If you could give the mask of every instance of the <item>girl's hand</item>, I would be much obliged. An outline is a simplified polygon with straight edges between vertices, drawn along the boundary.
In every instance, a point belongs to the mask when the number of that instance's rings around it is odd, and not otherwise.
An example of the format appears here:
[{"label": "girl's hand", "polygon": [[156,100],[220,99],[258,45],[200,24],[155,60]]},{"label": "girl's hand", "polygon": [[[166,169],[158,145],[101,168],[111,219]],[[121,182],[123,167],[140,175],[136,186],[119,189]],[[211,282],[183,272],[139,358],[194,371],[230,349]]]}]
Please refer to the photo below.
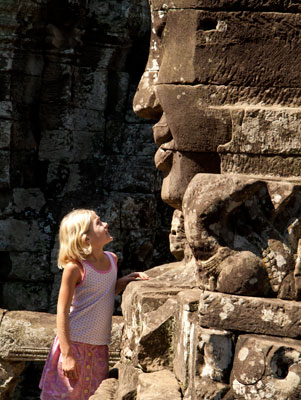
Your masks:
[{"label": "girl's hand", "polygon": [[129,282],[137,280],[148,280],[149,278],[149,277],[146,273],[142,272],[134,272],[127,275],[126,276],[122,278],[124,278]]},{"label": "girl's hand", "polygon": [[129,282],[143,280],[148,280],[149,278],[147,274],[143,272],[133,272],[117,280],[115,289],[115,293],[116,295],[122,291],[127,285]]},{"label": "girl's hand", "polygon": [[79,366],[75,360],[73,356],[69,355],[65,357],[63,355],[62,368],[64,376],[68,378],[69,379],[78,379],[79,377]]}]

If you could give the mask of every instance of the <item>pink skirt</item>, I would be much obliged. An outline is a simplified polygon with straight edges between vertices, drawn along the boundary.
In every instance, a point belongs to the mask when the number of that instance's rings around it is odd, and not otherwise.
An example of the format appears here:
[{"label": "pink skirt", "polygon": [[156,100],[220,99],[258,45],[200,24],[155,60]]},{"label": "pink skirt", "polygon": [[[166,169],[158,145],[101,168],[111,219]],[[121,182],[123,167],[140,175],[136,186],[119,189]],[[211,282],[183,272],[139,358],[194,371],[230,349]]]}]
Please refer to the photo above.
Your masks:
[{"label": "pink skirt", "polygon": [[95,345],[73,342],[71,344],[72,352],[80,368],[80,374],[79,379],[69,379],[63,375],[62,366],[62,357],[58,337],[56,337],[53,344],[45,364],[39,386],[42,391],[40,397],[43,400],[54,400],[58,399],[73,400],[88,400],[90,396],[94,393],[102,381],[108,377],[109,363],[108,345]]}]

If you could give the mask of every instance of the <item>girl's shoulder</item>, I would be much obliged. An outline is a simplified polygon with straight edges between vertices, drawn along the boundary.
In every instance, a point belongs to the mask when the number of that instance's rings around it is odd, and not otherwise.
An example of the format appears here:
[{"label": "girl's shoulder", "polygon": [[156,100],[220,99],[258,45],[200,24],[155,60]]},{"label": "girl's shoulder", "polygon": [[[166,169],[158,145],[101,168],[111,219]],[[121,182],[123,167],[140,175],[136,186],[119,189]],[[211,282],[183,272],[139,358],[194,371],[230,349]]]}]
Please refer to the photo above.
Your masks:
[{"label": "girl's shoulder", "polygon": [[76,268],[80,268],[82,267],[82,263],[80,261],[74,260],[70,260],[64,265],[64,269],[69,268],[69,269]]},{"label": "girl's shoulder", "polygon": [[84,270],[83,266],[79,261],[75,260],[69,260],[64,266],[64,271],[65,271],[71,274],[78,274],[81,276]]},{"label": "girl's shoulder", "polygon": [[112,252],[108,251],[105,253],[109,253],[114,259],[114,260],[116,263],[117,265],[118,259],[118,258],[116,254]]}]

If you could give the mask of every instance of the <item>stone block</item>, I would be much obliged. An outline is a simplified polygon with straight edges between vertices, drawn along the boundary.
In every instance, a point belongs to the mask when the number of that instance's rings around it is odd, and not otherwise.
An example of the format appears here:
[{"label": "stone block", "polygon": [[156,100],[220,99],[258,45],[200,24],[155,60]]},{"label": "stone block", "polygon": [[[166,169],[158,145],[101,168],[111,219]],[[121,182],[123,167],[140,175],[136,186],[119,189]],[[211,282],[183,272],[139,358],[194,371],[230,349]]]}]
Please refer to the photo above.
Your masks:
[{"label": "stone block", "polygon": [[301,156],[295,157],[286,156],[286,157],[275,155],[271,156],[236,154],[221,154],[221,169],[223,173],[240,174],[240,173],[245,174],[261,175],[262,174],[268,178],[272,176],[277,177],[285,177],[298,178],[300,177],[301,163]]},{"label": "stone block", "polygon": [[200,289],[192,289],[180,292],[177,296],[178,308],[175,318],[173,370],[182,387],[185,399],[191,399],[200,398],[213,399],[225,393],[229,390],[228,377],[231,370],[233,355],[233,335],[225,330],[207,329],[200,327],[198,316],[198,307],[200,295]]},{"label": "stone block", "polygon": [[181,291],[177,296],[178,306],[176,316],[175,329],[174,348],[173,369],[176,377],[185,390],[189,383],[191,371],[191,368],[195,369],[194,363],[195,331],[196,327],[195,320],[195,314],[199,303],[200,293],[198,289],[194,290]]},{"label": "stone block", "polygon": [[52,60],[48,58],[47,63],[44,68],[43,75],[41,98],[44,106],[52,107],[54,106],[53,102],[60,106],[68,104],[71,100],[72,94],[72,84],[73,68],[69,65],[67,63],[63,63],[61,59]]},{"label": "stone block", "polygon": [[137,400],[156,400],[160,399],[171,400],[179,400],[182,398],[179,385],[174,375],[168,370],[159,371],[146,374],[144,373],[139,375],[138,379],[137,396]]},{"label": "stone block", "polygon": [[24,65],[25,63],[24,69],[24,73],[28,75],[33,76],[41,77],[42,71],[43,73],[44,63],[44,58],[41,54],[28,52],[25,56],[24,59],[25,57]]},{"label": "stone block", "polygon": [[122,199],[121,208],[121,228],[124,230],[131,229],[131,230],[135,229],[139,230],[140,229],[155,229],[156,225],[156,211],[155,206],[156,200],[154,196],[150,195],[135,195],[131,196],[127,196]]},{"label": "stone block", "polygon": [[91,68],[82,67],[77,69],[73,72],[74,84],[72,88],[73,98],[73,103],[76,108],[82,109],[104,111],[106,107],[108,92],[108,70],[105,69],[97,70],[96,71]]},{"label": "stone block", "polygon": [[[217,146],[228,142],[231,138],[232,121],[230,111],[225,107],[214,108],[210,103],[218,99],[211,100],[208,108],[208,105],[203,107],[201,96],[209,97],[210,89],[197,86],[195,87],[173,85],[168,84],[163,86],[158,85],[156,92],[163,109],[166,114],[166,122],[172,134],[174,142],[171,150],[176,150],[204,153],[208,153],[216,151]],[[182,111],[185,110],[185,118],[183,118]]]},{"label": "stone block", "polygon": [[81,182],[79,170],[79,164],[70,164],[66,165],[60,162],[55,161],[49,164],[47,171],[47,178],[46,182],[53,193],[56,193],[58,198],[69,193],[79,189],[79,186]]},{"label": "stone block", "polygon": [[114,87],[114,92],[113,90],[108,92],[107,105],[107,110],[111,110],[110,111],[116,120],[119,115],[119,119],[123,119],[127,104],[128,100],[128,92],[129,86],[130,76],[128,72],[114,71],[110,70],[108,83],[108,87]]},{"label": "stone block", "polygon": [[9,187],[10,183],[10,155],[9,151],[4,150],[0,150],[0,188],[5,188]]},{"label": "stone block", "polygon": [[12,69],[12,64],[13,54],[10,50],[4,49],[2,47],[2,51],[0,63],[0,71],[6,73],[11,71]]},{"label": "stone block", "polygon": [[175,0],[171,1],[161,0],[152,0],[151,2],[154,9],[155,10],[165,9],[170,8],[191,8],[210,9],[217,10],[215,9],[232,10],[261,10],[285,12],[300,12],[301,8],[299,4],[293,0],[290,0],[286,2],[279,0],[272,0],[267,3],[265,0],[232,1],[230,2],[227,0]]},{"label": "stone block", "polygon": [[142,330],[136,355],[138,365],[142,367],[143,370],[148,372],[160,370],[164,368],[172,368],[173,346],[174,316],[176,305],[176,301],[170,298],[166,300],[166,302],[155,311],[151,311],[147,314],[142,322]]},{"label": "stone block", "polygon": [[[155,311],[151,311],[143,314],[137,313],[133,317],[133,321],[138,328],[134,338],[130,338],[127,334],[129,331],[129,326],[125,326],[125,337],[127,336],[128,342],[126,341],[129,348],[126,348],[124,353],[127,357],[130,353],[133,364],[136,367],[140,366],[143,370],[148,372],[166,368],[171,368],[173,347],[173,331],[175,307],[175,300],[171,299],[167,299],[167,294],[161,292],[161,294],[144,296],[143,301],[146,307],[148,301],[158,301],[162,303]],[[146,308],[141,304],[140,308]]]},{"label": "stone block", "polygon": [[247,400],[266,399],[271,399],[284,400],[298,398],[301,388],[301,347],[299,341],[285,338],[277,338],[272,336],[240,335],[237,341],[235,355],[231,377],[231,386],[235,399],[243,398]]},{"label": "stone block", "polygon": [[40,110],[41,126],[44,131],[63,130],[93,131],[97,132],[103,130],[104,122],[104,116],[102,111],[87,109],[82,109],[76,107],[72,108],[69,103],[63,104],[48,102],[49,103],[42,104]]},{"label": "stone block", "polygon": [[39,160],[48,160],[52,162],[57,162],[61,161],[68,162],[75,162],[80,163],[80,161],[87,160],[96,159],[103,155],[103,151],[104,133],[102,129],[97,132],[74,130],[72,132],[69,130],[55,130],[51,131],[43,131],[39,149]]},{"label": "stone block", "polygon": [[[164,35],[162,43],[164,50],[159,74],[158,83],[195,83],[243,86],[256,86],[299,87],[300,83],[298,66],[301,60],[296,54],[300,55],[300,39],[297,34],[300,21],[298,14],[280,13],[242,12],[209,11],[186,9],[180,9],[168,14]],[[282,36],[283,28],[287,23],[292,27],[287,35]]]},{"label": "stone block", "polygon": [[43,231],[43,227],[36,221],[27,221],[10,218],[5,220],[0,220],[0,251],[28,251],[29,248],[32,251],[39,251],[43,252],[48,250],[49,242],[49,236]]},{"label": "stone block", "polygon": [[116,394],[116,400],[136,400],[137,391],[138,377],[142,373],[141,369],[133,367],[133,365],[129,362],[124,363],[120,363],[118,366],[118,380],[119,384],[118,386],[118,390]]},{"label": "stone block", "polygon": [[114,400],[116,399],[115,395],[118,387],[118,380],[114,378],[108,378],[110,379],[105,379],[100,385],[96,391],[93,395],[89,397],[89,400]]},{"label": "stone block", "polygon": [[268,335],[276,335],[282,337],[298,338],[301,334],[301,330],[299,322],[301,317],[301,306],[299,302],[267,298],[241,296],[237,296],[220,293],[204,291],[200,296],[199,315],[201,326],[217,329],[224,329],[232,331],[238,331],[263,334]]},{"label": "stone block", "polygon": [[41,89],[41,76],[33,76],[22,74],[18,73],[13,75],[11,86],[11,98],[17,103],[28,105],[32,105],[38,103],[40,99]]},{"label": "stone block", "polygon": [[[133,193],[148,193],[153,191],[156,187],[156,177],[157,173],[152,165],[152,157],[148,156],[135,156],[131,157],[123,156],[116,157],[115,155],[107,159],[104,174],[104,188],[109,191],[115,191]],[[127,171],[127,175],[124,175],[123,171]]]},{"label": "stone block", "polygon": [[101,158],[104,154],[104,149],[105,125],[100,122],[98,131],[80,131],[75,129],[73,132],[72,145],[73,145],[72,150],[73,160],[78,160],[78,162],[91,159],[96,160]]},{"label": "stone block", "polygon": [[44,282],[13,281],[5,281],[2,286],[2,302],[3,306],[11,310],[47,311],[49,307],[49,284]]},{"label": "stone block", "polygon": [[[38,158],[32,148],[29,150],[25,149],[20,151],[10,151],[10,179],[11,187],[15,187],[36,188],[40,186],[41,180],[45,179],[46,173],[46,168],[44,164],[38,161]],[[34,145],[32,141],[29,146]],[[33,138],[31,136],[30,140]]]},{"label": "stone block", "polygon": [[285,176],[300,177],[301,156],[301,152],[299,140],[301,134],[298,121],[300,120],[300,108],[274,108],[264,107],[260,108],[250,106],[250,109],[234,109],[231,111],[232,123],[232,140],[227,144],[217,147],[221,157],[221,168],[223,173],[239,173],[240,171],[244,173],[272,176]]},{"label": "stone block", "polygon": [[29,189],[21,188],[14,188],[12,195],[12,211],[17,214],[27,212],[27,216],[29,212],[33,212],[38,216],[42,208],[46,203],[44,193],[38,188],[27,188]]},{"label": "stone block", "polygon": [[104,115],[103,111],[82,108],[74,108],[70,114],[64,118],[63,122],[63,126],[67,128],[67,127],[71,127],[72,131],[73,130],[97,132],[103,132],[104,124]]},{"label": "stone block", "polygon": [[0,391],[1,399],[13,399],[14,390],[18,382],[18,379],[23,370],[25,366],[25,362],[21,361],[16,361],[14,362],[10,361],[6,361],[0,358]]},{"label": "stone block", "polygon": [[72,133],[67,130],[51,130],[47,131],[43,131],[41,136],[41,140],[39,148],[39,160],[48,160],[53,162],[62,160],[71,162],[73,159],[73,151],[72,153],[73,145],[73,140]]},{"label": "stone block", "polygon": [[229,143],[219,146],[218,151],[222,153],[226,153],[261,154],[280,155],[285,156],[301,155],[300,141],[301,133],[300,123],[301,117],[301,113],[300,108],[288,107],[267,107],[261,106],[260,108],[249,106],[245,108],[234,107],[229,106],[232,122],[232,137]]},{"label": "stone block", "polygon": [[153,139],[152,125],[148,124],[137,123],[127,124],[115,121],[108,121],[106,131],[105,143],[106,149],[110,149],[115,154],[134,156],[153,156],[156,150],[156,146]]},{"label": "stone block", "polygon": [[38,145],[36,140],[35,131],[37,128],[36,122],[33,123],[31,113],[32,115],[32,105],[18,104],[17,110],[15,111],[15,115],[17,119],[12,122],[11,145],[11,150],[18,151],[36,152]]},{"label": "stone block", "polygon": [[[179,289],[171,286],[159,289],[160,283],[151,278],[148,285],[143,282],[139,282],[139,285],[132,283],[127,287],[123,297],[122,309],[126,324],[125,323],[122,345],[123,350],[122,355],[123,360],[130,359],[134,367],[139,367],[148,372],[158,369],[172,368],[173,340],[174,316],[176,309],[176,301],[173,297],[178,293]],[[150,270],[150,276],[157,271]]]},{"label": "stone block", "polygon": [[8,149],[10,145],[11,141],[11,135],[12,125],[12,121],[8,120],[0,120],[0,149]]},{"label": "stone block", "polygon": [[2,252],[0,257],[2,266],[2,274],[6,269],[5,279],[10,280],[21,280],[27,282],[35,282],[48,281],[52,279],[46,254],[41,253],[21,252],[8,252],[8,258],[2,259]]},{"label": "stone block", "polygon": [[123,317],[121,316],[113,316],[112,321],[111,342],[109,346],[109,365],[112,369],[113,368],[115,364],[119,362],[120,358],[121,345],[121,341],[123,332],[124,324]]},{"label": "stone block", "polygon": [[12,119],[12,113],[13,105],[11,101],[0,101],[0,118],[5,119]]},{"label": "stone block", "polygon": [[1,321],[0,330],[0,355],[2,359],[13,361],[22,361],[29,360],[44,361],[48,354],[51,345],[56,334],[55,324],[56,316],[51,314],[30,312],[31,311],[6,311]]}]

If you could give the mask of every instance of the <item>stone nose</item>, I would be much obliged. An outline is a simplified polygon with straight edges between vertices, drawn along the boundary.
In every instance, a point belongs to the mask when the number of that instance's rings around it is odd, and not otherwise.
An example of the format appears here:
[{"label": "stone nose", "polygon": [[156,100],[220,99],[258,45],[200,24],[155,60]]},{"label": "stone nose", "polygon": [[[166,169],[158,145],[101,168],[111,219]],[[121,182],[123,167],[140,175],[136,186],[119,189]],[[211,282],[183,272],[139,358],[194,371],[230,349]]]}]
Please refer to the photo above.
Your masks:
[{"label": "stone nose", "polygon": [[155,84],[158,75],[158,71],[154,71],[146,69],[143,74],[134,97],[133,104],[133,109],[136,114],[140,117],[148,119],[159,120],[162,114],[162,109],[158,99],[155,92]]}]

